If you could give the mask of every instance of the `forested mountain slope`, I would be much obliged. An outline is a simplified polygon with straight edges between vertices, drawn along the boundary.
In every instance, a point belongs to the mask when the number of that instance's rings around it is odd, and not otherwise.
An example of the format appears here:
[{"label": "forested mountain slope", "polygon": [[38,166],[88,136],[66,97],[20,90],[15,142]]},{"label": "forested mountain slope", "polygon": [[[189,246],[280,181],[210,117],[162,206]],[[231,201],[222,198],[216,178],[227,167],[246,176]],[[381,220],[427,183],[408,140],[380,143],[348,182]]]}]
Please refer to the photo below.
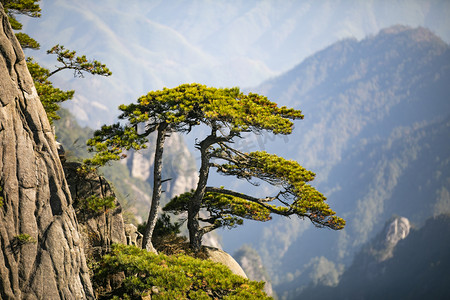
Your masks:
[{"label": "forested mountain slope", "polygon": [[[347,221],[346,229],[342,232],[320,232],[300,222],[285,223],[281,222],[264,229],[260,236],[254,236],[253,245],[263,253],[264,262],[272,267],[271,274],[275,281],[300,286],[312,280],[321,281],[329,285],[337,284],[339,276],[359,248],[381,229],[386,220],[395,214],[407,217],[414,224],[421,225],[429,217],[449,210],[450,170],[449,116],[450,112],[450,47],[427,29],[396,26],[381,31],[378,35],[361,40],[345,40],[338,42],[310,57],[285,74],[263,84],[255,90],[285,105],[301,108],[305,116],[289,139],[263,144],[264,148],[270,150],[277,149],[282,155],[296,159],[317,173],[320,188],[324,191],[330,202]],[[281,295],[284,288],[275,286],[275,290]],[[281,260],[273,260],[274,252],[281,256]]]},{"label": "forested mountain slope", "polygon": [[386,236],[382,233],[368,243],[361,252],[356,255],[354,261],[342,276],[340,283],[335,287],[311,286],[302,292],[294,295],[291,299],[324,299],[329,298],[340,299],[447,299],[450,295],[448,284],[450,277],[448,270],[450,266],[450,215],[441,215],[428,220],[422,228],[412,229],[406,238],[398,242],[393,251],[393,256],[381,261],[377,258],[373,250],[373,246],[382,243]]}]

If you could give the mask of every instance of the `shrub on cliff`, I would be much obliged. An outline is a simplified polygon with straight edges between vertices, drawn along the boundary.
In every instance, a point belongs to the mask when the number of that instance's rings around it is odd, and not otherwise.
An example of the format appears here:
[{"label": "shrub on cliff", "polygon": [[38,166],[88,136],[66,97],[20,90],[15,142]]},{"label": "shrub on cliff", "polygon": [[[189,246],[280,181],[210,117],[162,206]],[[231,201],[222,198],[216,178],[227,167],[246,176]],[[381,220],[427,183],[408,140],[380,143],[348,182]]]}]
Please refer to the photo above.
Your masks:
[{"label": "shrub on cliff", "polygon": [[[272,299],[263,292],[264,282],[257,282],[249,280],[234,274],[225,266],[208,260],[203,260],[184,255],[167,256],[162,254],[157,255],[134,246],[114,245],[110,254],[105,255],[94,268],[94,283],[97,287],[99,299],[143,299],[150,295],[152,299]],[[107,286],[108,278],[123,272],[125,277],[120,286],[107,293],[102,292],[101,287]]]}]

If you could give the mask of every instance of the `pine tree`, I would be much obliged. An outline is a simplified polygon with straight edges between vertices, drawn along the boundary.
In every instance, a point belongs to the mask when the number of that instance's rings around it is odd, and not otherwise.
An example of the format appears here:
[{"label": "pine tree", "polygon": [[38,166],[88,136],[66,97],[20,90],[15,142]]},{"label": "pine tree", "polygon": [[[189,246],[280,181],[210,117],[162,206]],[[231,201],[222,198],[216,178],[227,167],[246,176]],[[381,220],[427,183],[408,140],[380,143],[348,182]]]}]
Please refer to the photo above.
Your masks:
[{"label": "pine tree", "polygon": [[[34,81],[37,92],[40,98],[51,124],[55,120],[60,119],[56,112],[60,109],[59,103],[72,99],[74,94],[74,90],[64,91],[55,87],[48,78],[56,73],[66,69],[70,69],[74,71],[74,77],[83,77],[85,72],[94,75],[110,76],[112,73],[105,65],[95,60],[88,60],[85,55],[80,56],[76,56],[76,52],[64,48],[64,46],[56,45],[46,52],[49,54],[54,54],[57,56],[56,60],[61,64],[55,70],[51,71],[41,66],[30,57],[27,58],[27,66]],[[12,28],[17,31],[22,29],[23,25],[17,20],[16,15],[25,15],[30,17],[37,18],[41,16],[41,9],[38,3],[40,0],[0,0],[8,17]],[[19,32],[15,34],[23,49],[32,49],[37,50],[41,47],[38,42],[25,33]]]},{"label": "pine tree", "polygon": [[74,90],[64,91],[55,87],[49,79],[52,75],[67,69],[73,70],[74,74],[74,77],[84,77],[84,73],[88,73],[94,75],[109,76],[113,74],[105,65],[98,61],[94,60],[88,60],[85,55],[80,56],[76,56],[76,52],[64,48],[64,46],[56,45],[46,53],[56,55],[56,59],[60,64],[55,70],[51,71],[41,66],[30,57],[27,58],[27,65],[35,84],[36,89],[51,124],[56,120],[60,119],[56,112],[60,109],[60,103],[72,99],[75,92]]},{"label": "pine tree", "polygon": [[[36,18],[41,16],[41,9],[38,3],[36,3],[40,0],[0,0],[0,2],[3,6],[5,12],[8,16],[12,29],[16,30],[21,30],[23,26],[17,19],[16,16],[18,14],[26,15],[27,16]],[[15,34],[19,42],[23,48],[39,49],[40,46],[39,43],[28,35],[20,32]]]},{"label": "pine tree", "polygon": [[[156,131],[158,135],[156,144],[154,174],[154,186],[152,204],[143,247],[149,250],[154,250],[151,244],[151,237],[161,194],[161,174],[164,139],[173,132],[190,132],[193,126],[202,124],[208,126],[210,131],[207,137],[196,143],[196,148],[200,151],[201,159],[198,183],[196,189],[173,199],[165,208],[170,211],[187,211],[190,245],[195,251],[200,248],[203,234],[222,226],[233,227],[242,222],[242,218],[264,221],[269,220],[271,214],[287,216],[294,215],[311,220],[316,226],[342,230],[345,224],[344,220],[337,217],[326,202],[323,195],[306,182],[314,180],[314,174],[300,166],[297,162],[288,160],[265,152],[244,153],[230,146],[245,133],[257,134],[266,131],[276,134],[291,134],[293,127],[292,120],[304,118],[300,111],[292,108],[280,107],[263,96],[254,93],[244,94],[238,88],[220,89],[197,84],[185,84],[172,89],[151,92],[139,98],[137,104],[123,105],[119,107],[122,113],[119,118],[129,121],[124,125],[119,123],[104,127],[94,133],[94,138],[88,141],[91,150],[97,152],[93,158],[85,162],[89,165],[102,165],[111,160],[118,160],[125,155],[122,151],[133,149],[138,150],[144,148],[149,134]],[[216,168],[219,173],[247,180],[255,184],[254,179],[261,180],[281,188],[276,195],[263,198],[257,198],[230,190],[207,186],[210,167]],[[199,212],[204,207],[210,214],[210,218],[199,218]],[[199,221],[210,223],[201,229]]]}]

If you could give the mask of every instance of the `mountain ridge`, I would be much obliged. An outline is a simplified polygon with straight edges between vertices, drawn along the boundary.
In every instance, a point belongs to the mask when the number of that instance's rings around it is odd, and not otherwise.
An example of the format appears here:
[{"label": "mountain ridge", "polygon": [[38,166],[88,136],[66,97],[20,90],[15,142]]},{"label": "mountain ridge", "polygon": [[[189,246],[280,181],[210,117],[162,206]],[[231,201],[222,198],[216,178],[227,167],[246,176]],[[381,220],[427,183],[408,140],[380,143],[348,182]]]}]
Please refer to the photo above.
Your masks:
[{"label": "mountain ridge", "polygon": [[[24,30],[41,41],[43,51],[58,43],[106,63],[113,73],[112,77],[105,80],[98,78],[87,81],[75,80],[59,77],[57,84],[63,88],[74,88],[78,91],[70,105],[66,104],[83,124],[96,127],[103,123],[110,123],[116,115],[115,107],[122,103],[128,103],[151,90],[173,87],[182,83],[196,82],[219,87],[250,87],[288,70],[309,56],[338,40],[351,37],[361,39],[391,25],[402,23],[412,26],[426,26],[441,35],[446,41],[450,41],[449,22],[445,17],[450,8],[449,2],[436,0],[429,4],[418,1],[391,1],[387,4],[376,1],[368,1],[349,4],[345,2],[284,1],[282,5],[276,1],[244,1],[236,0],[218,4],[207,1],[154,1],[147,3],[132,1],[109,1],[109,7],[84,0],[75,3],[65,0],[42,0],[41,5],[43,10],[41,19],[23,18]],[[44,51],[29,53],[45,65],[53,66],[52,59]]]},{"label": "mountain ridge", "polygon": [[[280,295],[284,294],[279,283],[290,280],[298,286],[306,284],[313,276],[336,278],[351,261],[353,254],[379,230],[381,225],[394,214],[407,216],[415,224],[421,224],[439,211],[449,210],[450,202],[445,196],[450,189],[448,168],[450,104],[446,97],[450,92],[450,47],[428,29],[397,26],[360,41],[352,39],[338,42],[309,58],[285,75],[266,82],[254,90],[281,104],[301,108],[305,116],[282,147],[278,141],[264,143],[265,151],[275,151],[285,157],[292,158],[317,174],[316,186],[325,193],[337,213],[347,220],[347,227],[341,232],[319,232],[299,222],[275,222],[269,227],[264,227],[258,235],[253,232],[248,241],[261,255],[275,284],[274,289]],[[225,249],[234,242],[231,234],[224,233]],[[272,258],[272,253],[282,253],[279,265]],[[423,198],[424,195],[435,195],[430,198]],[[308,82],[303,82],[301,78],[308,78]]]},{"label": "mountain ridge", "polygon": [[336,287],[310,286],[289,299],[307,298],[312,299],[323,299],[329,297],[337,299],[347,299],[351,298],[364,299],[397,299],[401,298],[412,299],[422,299],[426,298],[439,299],[446,299],[449,295],[447,285],[449,278],[447,270],[450,262],[449,251],[450,215],[443,214],[430,218],[419,228],[413,228],[409,234],[394,247],[392,257],[382,261],[378,260],[372,249],[373,245],[381,242],[385,237],[382,232],[368,243],[356,256],[350,267],[343,274],[340,282]]}]

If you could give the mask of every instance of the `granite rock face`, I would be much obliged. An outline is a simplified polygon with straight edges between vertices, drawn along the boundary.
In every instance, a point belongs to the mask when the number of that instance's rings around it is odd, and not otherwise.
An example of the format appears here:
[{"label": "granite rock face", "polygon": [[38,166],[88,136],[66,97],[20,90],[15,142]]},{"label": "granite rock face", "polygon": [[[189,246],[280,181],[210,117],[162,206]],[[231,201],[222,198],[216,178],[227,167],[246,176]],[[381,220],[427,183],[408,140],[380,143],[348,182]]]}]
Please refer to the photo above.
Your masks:
[{"label": "granite rock face", "polygon": [[0,183],[2,202],[0,206],[0,299],[90,299],[94,297],[80,237],[75,212],[71,205],[71,198],[56,148],[55,139],[27,68],[24,55],[20,46],[16,39],[1,5],[0,7]]},{"label": "granite rock face", "polygon": [[[108,182],[104,177],[99,175],[96,171],[91,171],[86,174],[77,170],[81,167],[81,164],[74,162],[64,162],[63,167],[64,171],[71,195],[79,224],[79,230],[82,241],[85,254],[88,259],[97,257],[106,253],[110,250],[111,245],[115,243],[123,244],[127,244],[125,229],[122,213],[122,208]],[[90,196],[95,196],[100,198],[113,197],[115,207],[108,209],[101,209],[100,211],[92,212],[82,208],[82,202]]]},{"label": "granite rock face", "polygon": [[249,246],[243,245],[233,256],[237,262],[242,268],[247,275],[250,280],[261,281],[265,282],[264,290],[268,296],[273,296],[274,294],[271,281],[265,268],[263,264],[260,256],[257,251]]}]

